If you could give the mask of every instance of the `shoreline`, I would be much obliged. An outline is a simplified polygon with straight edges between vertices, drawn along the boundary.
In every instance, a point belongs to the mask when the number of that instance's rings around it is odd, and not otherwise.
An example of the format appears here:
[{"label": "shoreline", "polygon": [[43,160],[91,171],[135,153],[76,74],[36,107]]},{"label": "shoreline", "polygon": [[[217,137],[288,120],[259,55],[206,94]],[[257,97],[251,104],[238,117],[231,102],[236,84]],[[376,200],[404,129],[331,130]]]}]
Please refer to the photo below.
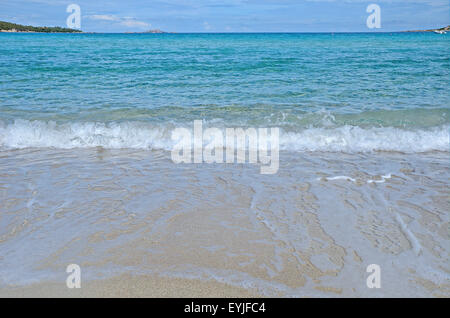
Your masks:
[{"label": "shoreline", "polygon": [[[6,200],[0,202],[7,218],[13,215],[1,237],[3,283],[10,286],[0,287],[0,296],[17,297],[225,297],[447,297],[450,289],[447,260],[448,226],[448,153],[406,154],[383,153],[366,155],[358,154],[282,153],[278,175],[261,175],[256,165],[174,165],[167,154],[137,150],[78,149],[74,150],[26,149],[2,153],[0,192]],[[368,264],[379,264],[382,269],[383,288],[374,291],[366,286]],[[81,271],[81,290],[66,289],[67,264],[79,264]],[[37,280],[41,282],[32,285],[12,286],[31,283]],[[51,176],[44,177],[44,172],[52,170]],[[15,175],[13,167],[22,172]]]},{"label": "shoreline", "polygon": [[45,33],[56,34],[82,34],[91,33],[89,32],[81,32],[83,31],[77,32],[45,32],[29,31],[5,30],[0,30],[0,33],[22,33],[39,34]]},{"label": "shoreline", "polygon": [[[448,38],[422,34],[354,34],[240,35],[126,36],[109,34],[88,36],[2,36],[6,61],[0,65],[5,74],[0,99],[8,102],[1,110],[0,139],[0,295],[7,297],[374,297],[450,297],[450,217],[449,120],[448,97],[444,83],[450,63],[447,57]],[[66,279],[81,283],[81,289],[67,289]],[[268,149],[260,137],[277,136]],[[274,174],[262,174],[262,167],[273,167]],[[227,131],[248,138],[227,138]],[[179,161],[181,144],[184,161]]]}]

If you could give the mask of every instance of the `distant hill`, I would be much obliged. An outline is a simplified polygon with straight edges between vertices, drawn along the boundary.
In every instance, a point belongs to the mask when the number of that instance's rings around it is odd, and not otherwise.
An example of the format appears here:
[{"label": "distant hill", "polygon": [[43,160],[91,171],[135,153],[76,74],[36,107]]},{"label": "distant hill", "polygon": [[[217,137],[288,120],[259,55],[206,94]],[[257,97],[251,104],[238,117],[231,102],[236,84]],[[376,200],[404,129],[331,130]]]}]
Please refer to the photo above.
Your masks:
[{"label": "distant hill", "polygon": [[421,30],[405,31],[408,32],[450,32],[450,25],[448,26],[437,29],[431,29]]},{"label": "distant hill", "polygon": [[159,34],[174,33],[172,32],[168,32],[157,29],[152,30],[137,32],[126,32],[124,33],[131,34],[139,34],[148,33],[155,34]]},{"label": "distant hill", "polygon": [[155,30],[150,30],[143,32],[146,33],[167,33],[167,32],[157,29],[153,29]]},{"label": "distant hill", "polygon": [[78,33],[82,32],[82,31],[74,29],[58,27],[42,27],[26,26],[18,24],[6,22],[4,21],[0,21],[0,32],[30,32],[53,33]]}]

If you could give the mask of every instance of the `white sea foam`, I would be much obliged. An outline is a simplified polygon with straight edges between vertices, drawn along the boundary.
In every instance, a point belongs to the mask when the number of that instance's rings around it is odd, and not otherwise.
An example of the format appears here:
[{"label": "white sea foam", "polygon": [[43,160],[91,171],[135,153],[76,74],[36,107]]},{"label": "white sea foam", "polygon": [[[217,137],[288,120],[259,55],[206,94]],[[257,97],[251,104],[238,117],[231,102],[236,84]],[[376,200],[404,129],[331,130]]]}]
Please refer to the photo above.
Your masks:
[{"label": "white sea foam", "polygon": [[[341,175],[343,176],[326,177],[322,177],[315,179],[318,181],[324,180],[329,181],[341,180],[350,181],[356,183],[358,180],[354,178],[347,176]],[[388,179],[392,178],[392,174],[390,172],[389,174],[381,176],[380,179],[371,179],[367,180],[367,183],[383,183]]]},{"label": "white sea foam", "polygon": [[[0,147],[17,149],[35,147],[40,148],[44,147],[69,149],[74,148],[105,147],[104,148],[164,149],[171,150],[175,142],[171,139],[171,132],[175,128],[175,124],[153,124],[142,122],[114,122],[110,123],[80,122],[58,124],[54,122],[16,120],[10,123],[0,122]],[[411,153],[433,151],[449,151],[449,126],[443,126],[425,130],[406,130],[392,127],[368,128],[362,128],[354,126],[343,126],[335,128],[311,128],[300,130],[296,132],[281,132],[280,139],[280,150],[302,151],[359,152],[382,151],[397,151]],[[190,125],[186,123],[185,127],[191,129]]]},{"label": "white sea foam", "polygon": [[9,124],[0,124],[0,146],[10,148],[28,148],[32,147],[43,148],[60,148],[64,149],[77,148],[101,147],[115,149],[125,148],[146,149],[165,149],[171,147],[170,140],[170,135],[171,127],[158,126],[137,122],[105,123],[84,122],[68,123],[58,125],[54,122],[17,120],[13,123]]},{"label": "white sea foam", "polygon": [[410,231],[408,227],[399,214],[395,212],[395,218],[396,220],[399,224],[403,233],[407,236],[412,246],[414,253],[418,256],[421,254],[422,248],[418,240],[414,234]]},{"label": "white sea foam", "polygon": [[331,151],[350,152],[393,151],[406,152],[410,153],[431,151],[435,150],[440,151],[449,151],[449,126],[436,127],[428,130],[407,130],[391,127],[369,128],[365,129],[354,126],[343,126],[336,128],[329,129],[323,128],[313,128],[307,129],[301,132],[283,134],[280,141],[281,149],[287,149],[297,151]]},{"label": "white sea foam", "polygon": [[387,180],[385,179],[390,179],[392,178],[392,174],[390,172],[389,174],[381,176],[381,179],[373,179],[367,180],[367,183],[383,183]]},{"label": "white sea foam", "polygon": [[[324,179],[328,181],[340,180],[344,180],[354,182],[356,182],[356,179],[352,178],[348,176],[336,176],[334,177],[325,177]],[[317,180],[321,180],[323,178],[317,178]]]}]

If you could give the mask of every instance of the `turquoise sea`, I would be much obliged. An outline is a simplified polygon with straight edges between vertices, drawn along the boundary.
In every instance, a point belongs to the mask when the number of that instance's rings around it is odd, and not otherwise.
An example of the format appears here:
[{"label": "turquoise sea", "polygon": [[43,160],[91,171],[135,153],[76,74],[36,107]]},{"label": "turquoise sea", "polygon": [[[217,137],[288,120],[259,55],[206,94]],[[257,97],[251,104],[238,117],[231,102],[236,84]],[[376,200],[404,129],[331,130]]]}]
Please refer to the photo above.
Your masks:
[{"label": "turquoise sea", "polygon": [[[115,296],[239,296],[244,291],[257,296],[290,297],[450,297],[450,154],[449,143],[450,115],[450,35],[423,33],[328,34],[0,34],[0,296]],[[203,128],[280,127],[280,151],[275,158],[277,173],[262,174],[258,163],[174,163],[172,131],[180,126],[192,130],[195,120],[203,120]],[[66,288],[68,264],[78,264],[81,269],[81,289]],[[366,283],[370,263],[381,266],[381,288],[370,289]],[[219,287],[204,287],[205,282]]]},{"label": "turquoise sea", "polygon": [[[373,34],[0,34],[0,146],[10,148],[43,147],[83,147],[171,149],[170,132],[175,126],[192,125],[193,120],[202,120],[209,126],[227,126],[278,127],[282,128],[281,148],[290,150],[363,151],[383,150],[413,152],[438,150],[449,151],[448,130],[450,119],[449,81],[450,77],[450,36],[430,33],[384,33]],[[329,136],[340,136],[332,141]]]}]

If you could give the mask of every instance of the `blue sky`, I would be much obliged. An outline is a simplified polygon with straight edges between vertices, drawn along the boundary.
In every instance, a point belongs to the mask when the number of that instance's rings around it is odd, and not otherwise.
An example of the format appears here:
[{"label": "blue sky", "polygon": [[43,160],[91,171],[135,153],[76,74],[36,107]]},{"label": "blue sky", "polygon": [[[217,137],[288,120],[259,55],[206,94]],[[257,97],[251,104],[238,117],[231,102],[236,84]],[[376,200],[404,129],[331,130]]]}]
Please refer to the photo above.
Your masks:
[{"label": "blue sky", "polygon": [[376,31],[393,31],[439,27],[450,24],[450,0],[444,0],[275,0],[134,0],[0,0],[0,20],[35,26],[65,26],[68,15],[66,8],[70,3],[78,4],[81,8],[81,27],[84,32],[132,32],[153,29],[175,32],[347,32],[370,31],[366,26],[366,20],[369,14],[365,11],[369,4],[374,3],[381,7],[381,28]]}]

